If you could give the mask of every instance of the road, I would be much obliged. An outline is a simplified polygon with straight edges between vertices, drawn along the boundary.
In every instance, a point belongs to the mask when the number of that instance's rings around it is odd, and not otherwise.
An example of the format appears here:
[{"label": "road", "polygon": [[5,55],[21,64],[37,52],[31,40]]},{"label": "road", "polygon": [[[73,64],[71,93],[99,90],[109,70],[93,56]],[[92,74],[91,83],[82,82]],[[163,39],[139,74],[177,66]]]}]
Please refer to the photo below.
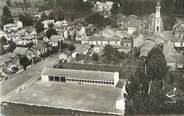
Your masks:
[{"label": "road", "polygon": [[2,84],[1,82],[0,89],[0,93],[1,91],[0,96],[1,98],[5,98],[7,94],[14,90],[15,89],[19,86],[24,83],[28,80],[35,76],[35,75],[39,75],[37,74],[42,72],[40,71],[42,71],[44,67],[52,67],[54,63],[56,63],[58,59],[58,55],[56,55],[58,54],[51,56],[47,58],[46,58],[38,63],[33,65],[33,66],[28,69],[27,70],[17,74],[13,75],[14,77],[5,81]]}]

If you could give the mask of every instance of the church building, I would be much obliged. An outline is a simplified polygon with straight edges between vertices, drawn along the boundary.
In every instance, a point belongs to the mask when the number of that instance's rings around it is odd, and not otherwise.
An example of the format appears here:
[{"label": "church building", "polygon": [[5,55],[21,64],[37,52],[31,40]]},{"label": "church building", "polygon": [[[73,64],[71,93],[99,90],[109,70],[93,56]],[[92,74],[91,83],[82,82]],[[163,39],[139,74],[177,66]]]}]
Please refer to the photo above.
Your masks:
[{"label": "church building", "polygon": [[149,25],[148,30],[151,32],[158,33],[162,31],[163,31],[164,28],[163,23],[162,17],[161,14],[161,5],[159,1],[158,1],[156,5],[156,9],[155,7],[156,11],[156,12],[151,14],[148,18],[148,21]]}]

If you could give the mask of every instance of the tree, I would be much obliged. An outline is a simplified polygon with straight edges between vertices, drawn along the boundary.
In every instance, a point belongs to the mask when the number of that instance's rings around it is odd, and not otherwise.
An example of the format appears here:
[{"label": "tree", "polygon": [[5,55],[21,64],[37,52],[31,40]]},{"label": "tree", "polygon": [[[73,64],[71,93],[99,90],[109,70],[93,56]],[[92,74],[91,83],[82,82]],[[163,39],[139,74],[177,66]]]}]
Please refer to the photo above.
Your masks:
[{"label": "tree", "polygon": [[161,114],[166,113],[167,109],[165,102],[166,101],[168,100],[165,95],[166,91],[162,89],[162,80],[157,80],[153,81],[152,86],[152,90],[149,95],[148,92],[149,84],[149,80],[145,72],[145,62],[141,62],[138,66],[136,70],[135,77],[133,74],[130,78],[126,85],[126,92],[129,94],[125,97],[127,98],[126,103],[126,111],[127,115],[138,114],[159,114],[157,113]]},{"label": "tree", "polygon": [[1,23],[2,21],[2,25],[5,25],[9,23],[13,23],[13,19],[10,12],[9,8],[5,5],[3,8],[3,13]]},{"label": "tree", "polygon": [[10,7],[11,7],[11,0],[7,0],[6,3],[7,6]]},{"label": "tree", "polygon": [[92,60],[94,61],[98,61],[99,59],[99,58],[98,54],[94,53],[92,56]]},{"label": "tree", "polygon": [[89,22],[87,23],[93,24],[99,27],[104,27],[108,25],[110,25],[110,21],[109,18],[104,18],[104,16],[102,16],[102,15],[98,13],[93,13],[95,14],[89,15],[87,18],[86,16],[86,20],[85,18],[86,22]]},{"label": "tree", "polygon": [[47,20],[48,18],[47,14],[45,12],[43,13],[42,13],[41,17],[41,21]]},{"label": "tree", "polygon": [[6,38],[3,36],[0,38],[0,44],[2,45],[6,45],[8,43]]},{"label": "tree", "polygon": [[44,25],[45,24],[41,23],[41,21],[38,21],[35,26],[37,34],[38,33],[39,33],[43,31],[44,31]]},{"label": "tree", "polygon": [[12,18],[9,8],[5,5],[3,8],[3,16],[5,16],[9,18]]},{"label": "tree", "polygon": [[0,55],[4,55],[6,52],[6,51],[1,43],[0,48]]},{"label": "tree", "polygon": [[16,43],[15,42],[11,40],[9,44],[11,45],[7,48],[7,52],[13,52],[13,49],[14,51],[16,47]]},{"label": "tree", "polygon": [[120,5],[117,1],[115,2],[114,3],[112,7],[111,12],[113,15],[117,15],[120,11],[120,6],[118,5]]},{"label": "tree", "polygon": [[28,14],[19,14],[19,20],[22,21],[22,22],[24,26],[28,26],[33,25],[33,23],[34,21],[32,16]]},{"label": "tree", "polygon": [[74,45],[75,44],[69,44],[68,46],[68,50],[73,51],[76,49]]},{"label": "tree", "polygon": [[172,30],[173,26],[174,25],[176,21],[175,17],[170,16],[168,17],[163,18],[164,25],[164,29],[167,30]]},{"label": "tree", "polygon": [[49,26],[48,24],[49,28],[46,33],[46,37],[50,38],[52,35],[57,35],[57,31],[53,28],[52,29],[53,25],[54,24],[49,24]]},{"label": "tree", "polygon": [[31,63],[28,58],[24,55],[19,55],[20,65],[23,66],[24,70],[26,70],[26,67],[30,65]]},{"label": "tree", "polygon": [[150,80],[148,93],[150,93],[152,82],[155,80],[163,80],[167,72],[167,63],[165,57],[162,52],[158,47],[154,47],[149,53],[147,58],[146,59],[146,73],[148,77]]},{"label": "tree", "polygon": [[112,60],[112,56],[114,52],[114,48],[110,45],[106,45],[103,50],[103,54],[106,58],[106,59],[108,62]]},{"label": "tree", "polygon": [[64,18],[64,13],[62,9],[56,9],[55,11],[54,9],[55,15],[55,19],[59,21],[64,20],[65,16]]}]

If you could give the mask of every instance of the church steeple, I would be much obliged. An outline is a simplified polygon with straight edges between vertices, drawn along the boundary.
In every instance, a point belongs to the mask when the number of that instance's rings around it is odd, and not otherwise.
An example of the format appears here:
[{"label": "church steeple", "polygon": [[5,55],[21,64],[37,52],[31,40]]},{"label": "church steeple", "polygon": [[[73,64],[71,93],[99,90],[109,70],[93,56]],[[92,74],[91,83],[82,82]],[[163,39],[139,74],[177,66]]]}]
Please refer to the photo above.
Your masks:
[{"label": "church steeple", "polygon": [[160,10],[161,12],[161,6],[159,1],[158,0],[156,7],[155,20],[155,32],[160,32],[161,30],[161,15]]},{"label": "church steeple", "polygon": [[159,1],[158,0],[156,7],[156,17],[160,17],[160,12],[161,6]]}]

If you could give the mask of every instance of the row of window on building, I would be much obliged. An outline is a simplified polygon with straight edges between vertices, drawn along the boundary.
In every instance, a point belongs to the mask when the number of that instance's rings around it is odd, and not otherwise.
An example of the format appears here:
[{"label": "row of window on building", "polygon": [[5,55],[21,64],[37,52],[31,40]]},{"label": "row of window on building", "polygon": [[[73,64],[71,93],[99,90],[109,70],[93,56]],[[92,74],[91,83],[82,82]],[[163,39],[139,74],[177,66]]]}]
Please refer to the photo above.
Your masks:
[{"label": "row of window on building", "polygon": [[49,81],[60,82],[70,82],[85,83],[89,83],[93,84],[91,83],[96,84],[107,84],[112,85],[115,83],[113,81],[109,80],[90,80],[84,79],[70,78],[61,77],[55,76],[49,76]]}]

